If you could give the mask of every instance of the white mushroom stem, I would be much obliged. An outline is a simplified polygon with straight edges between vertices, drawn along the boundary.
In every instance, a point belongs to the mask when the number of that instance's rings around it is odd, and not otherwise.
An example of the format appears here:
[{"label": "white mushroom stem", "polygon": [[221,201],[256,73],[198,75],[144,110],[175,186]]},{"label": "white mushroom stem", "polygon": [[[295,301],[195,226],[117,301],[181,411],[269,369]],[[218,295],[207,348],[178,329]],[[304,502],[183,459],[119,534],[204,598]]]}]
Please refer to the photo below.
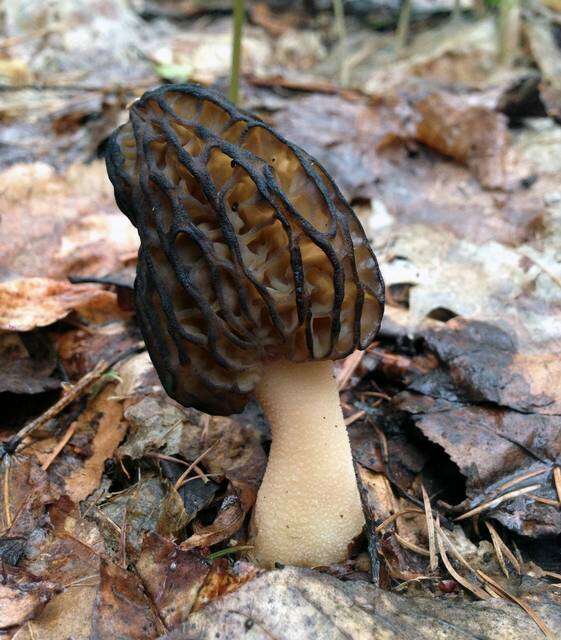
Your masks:
[{"label": "white mushroom stem", "polygon": [[304,566],[323,565],[346,560],[348,545],[361,531],[364,521],[348,437],[340,405],[339,396],[331,361],[318,361],[305,363],[294,363],[283,360],[268,364],[255,393],[271,425],[272,441],[268,465],[257,498],[253,522],[256,559],[265,566],[272,566],[275,562]]}]

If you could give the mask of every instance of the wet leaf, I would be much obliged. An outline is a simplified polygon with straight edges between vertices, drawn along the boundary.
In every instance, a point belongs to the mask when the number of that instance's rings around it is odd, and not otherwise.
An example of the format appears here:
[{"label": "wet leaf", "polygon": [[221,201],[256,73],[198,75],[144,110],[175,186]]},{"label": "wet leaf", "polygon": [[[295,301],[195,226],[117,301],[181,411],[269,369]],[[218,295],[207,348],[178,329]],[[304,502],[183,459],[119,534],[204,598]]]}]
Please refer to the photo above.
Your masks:
[{"label": "wet leaf", "polygon": [[12,537],[27,536],[33,531],[43,517],[45,510],[45,506],[53,502],[57,497],[56,492],[49,483],[47,475],[32,458],[17,454],[12,456],[4,455],[0,464],[0,531]]},{"label": "wet leaf", "polygon": [[145,476],[135,485],[109,498],[99,506],[100,515],[98,522],[103,532],[108,546],[123,558],[122,542],[126,543],[126,557],[129,562],[135,559],[140,551],[144,534],[151,531],[168,538],[176,538],[188,522],[181,498],[170,483],[160,478]]},{"label": "wet leaf", "polygon": [[139,575],[158,611],[161,618],[169,629],[186,620],[196,601],[200,590],[205,582],[211,570],[210,563],[195,553],[188,551],[183,551],[170,540],[151,532],[145,536],[139,558],[136,565]]},{"label": "wet leaf", "polygon": [[39,277],[63,279],[70,275],[102,276],[121,267],[129,257],[135,256],[138,243],[136,232],[128,220],[118,213],[103,162],[97,161],[89,165],[76,165],[60,176],[48,165],[43,163],[19,164],[0,172],[0,206],[2,210],[2,234],[0,240],[0,277]]},{"label": "wet leaf", "polygon": [[164,631],[163,625],[152,608],[139,579],[132,574],[107,561],[102,561],[100,574],[101,580],[93,611],[92,639],[99,640],[108,640],[116,638],[146,640],[156,637]]},{"label": "wet leaf", "polygon": [[21,570],[13,568],[4,568],[2,581],[0,583],[0,629],[4,629],[21,624],[38,614],[52,595],[53,585],[45,583]]},{"label": "wet leaf", "polygon": [[73,285],[66,282],[43,278],[25,278],[6,281],[0,284],[0,329],[7,331],[27,331],[40,327],[50,325],[67,316],[74,310],[87,316],[93,316],[97,313],[103,313],[115,306],[115,294],[103,290],[93,285]]},{"label": "wet leaf", "polygon": [[17,394],[35,394],[59,388],[61,383],[52,375],[56,367],[56,356],[53,350],[41,349],[35,350],[26,346],[20,336],[12,333],[0,335],[0,393],[8,391]]},{"label": "wet leaf", "polygon": [[196,526],[195,533],[181,544],[181,548],[185,550],[211,546],[227,539],[234,535],[242,526],[247,511],[244,507],[240,498],[234,490],[230,489],[224,498],[220,507],[216,518],[213,523],[207,526]]}]

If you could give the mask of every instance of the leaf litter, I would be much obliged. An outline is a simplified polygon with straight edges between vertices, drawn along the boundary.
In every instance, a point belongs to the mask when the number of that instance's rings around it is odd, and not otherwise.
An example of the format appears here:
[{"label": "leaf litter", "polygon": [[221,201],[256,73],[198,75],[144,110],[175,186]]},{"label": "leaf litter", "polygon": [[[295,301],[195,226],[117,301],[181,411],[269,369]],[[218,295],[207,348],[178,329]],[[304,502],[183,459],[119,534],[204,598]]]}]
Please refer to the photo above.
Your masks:
[{"label": "leaf litter", "polygon": [[[561,628],[558,539],[561,534],[559,345],[561,178],[557,67],[559,52],[551,10],[534,9],[524,16],[525,45],[513,67],[496,65],[493,20],[427,22],[399,55],[392,36],[351,20],[344,69],[325,14],[285,13],[262,3],[249,3],[252,20],[244,47],[244,101],[281,131],[321,160],[353,202],[380,259],[387,286],[388,310],[376,345],[340,363],[338,379],[369,525],[345,564],[313,570],[286,568],[264,571],[252,565],[248,529],[271,435],[256,405],[231,418],[214,417],[181,407],[165,396],[140,340],[129,298],[137,247],[136,232],[116,209],[100,155],[108,132],[123,119],[126,103],[162,79],[193,79],[225,88],[231,39],[229,20],[185,3],[171,12],[159,3],[105,3],[105,12],[81,12],[86,4],[58,1],[58,13],[33,2],[26,23],[21,2],[11,4],[4,33],[6,61],[0,160],[0,325],[0,398],[7,420],[0,427],[0,554],[3,569],[0,602],[2,634],[12,638],[237,638],[251,632],[254,638],[339,637],[555,637]],[[120,23],[114,46],[108,49],[101,37]],[[66,26],[72,22],[84,37],[78,48]]]}]

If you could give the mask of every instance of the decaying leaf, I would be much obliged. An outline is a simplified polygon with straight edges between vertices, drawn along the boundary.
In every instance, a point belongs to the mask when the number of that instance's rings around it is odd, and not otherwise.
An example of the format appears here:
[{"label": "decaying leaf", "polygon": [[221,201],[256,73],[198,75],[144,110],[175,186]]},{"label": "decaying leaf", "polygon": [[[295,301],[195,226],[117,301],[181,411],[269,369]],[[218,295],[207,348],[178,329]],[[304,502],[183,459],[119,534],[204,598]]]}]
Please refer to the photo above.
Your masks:
[{"label": "decaying leaf", "polygon": [[94,523],[81,518],[78,510],[68,499],[62,499],[49,508],[50,525],[46,531],[36,531],[32,543],[28,545],[28,557],[25,561],[25,567],[39,575],[50,577],[56,583],[57,591],[40,615],[27,625],[21,628],[15,636],[18,640],[32,640],[40,637],[49,640],[58,640],[67,634],[77,640],[87,640],[91,639],[92,615],[100,580],[100,561],[104,554],[104,547],[102,538]]},{"label": "decaying leaf", "polygon": [[55,461],[55,466],[51,465],[52,473],[63,482],[64,492],[70,499],[77,503],[84,499],[99,486],[106,460],[111,458],[115,450],[126,432],[127,425],[122,419],[122,406],[120,402],[112,398],[114,388],[110,385],[90,401],[89,405],[77,420],[73,436],[67,447],[76,449],[67,456],[59,456]]},{"label": "decaying leaf", "polygon": [[188,522],[181,498],[175,489],[166,480],[145,475],[140,481],[129,488],[110,497],[98,507],[98,525],[104,534],[107,545],[119,557],[132,561],[140,551],[143,537],[146,532],[153,531],[165,537],[176,538]]},{"label": "decaying leaf", "polygon": [[105,291],[94,285],[73,285],[66,282],[37,277],[15,279],[0,283],[0,329],[7,331],[26,331],[49,325],[67,316],[73,311],[81,312],[87,316],[105,312],[109,309],[116,307],[115,294]]},{"label": "decaying leaf", "polygon": [[[362,582],[341,582],[329,576],[307,570],[287,568],[282,570],[269,572],[255,578],[232,594],[210,604],[201,611],[192,615],[188,621],[162,638],[166,640],[205,640],[218,637],[226,640],[243,637],[249,633],[256,639],[287,640],[302,636],[322,639],[345,638],[376,640],[396,637],[422,639],[447,638],[452,631],[456,637],[475,638],[511,638],[515,640],[543,639],[541,631],[529,617],[515,605],[502,600],[490,600],[474,604],[464,603],[453,603],[446,599],[406,598]],[[561,608],[555,598],[546,594],[531,596],[532,606],[553,626],[561,624]]]},{"label": "decaying leaf", "polygon": [[72,275],[102,276],[121,268],[129,256],[136,253],[138,242],[135,230],[126,218],[118,214],[113,200],[111,187],[102,162],[98,161],[88,165],[77,165],[58,176],[52,167],[44,163],[16,164],[0,172],[0,208],[2,212],[2,239],[0,243],[0,276],[4,279],[8,277],[33,277],[37,276],[59,279]]},{"label": "decaying leaf", "polygon": [[51,375],[56,367],[56,356],[53,349],[49,349],[46,345],[41,345],[39,340],[34,340],[34,344],[25,344],[21,337],[13,333],[0,334],[0,393],[7,392],[18,394],[34,394],[49,390],[60,388],[60,381]]},{"label": "decaying leaf", "polygon": [[36,616],[48,601],[52,594],[53,588],[52,584],[45,583],[21,570],[14,568],[4,568],[2,581],[0,583],[0,630],[19,625]]},{"label": "decaying leaf", "polygon": [[56,492],[49,483],[47,475],[32,458],[17,454],[15,455],[3,455],[0,464],[0,530],[3,535],[18,536],[28,536],[38,524],[44,514],[45,506],[57,499]]},{"label": "decaying leaf", "polygon": [[153,602],[157,608],[159,615],[169,629],[186,620],[196,601],[200,590],[205,582],[211,569],[210,563],[192,551],[183,551],[171,541],[154,533],[150,533],[145,536],[139,558],[135,565],[142,581]]},{"label": "decaying leaf", "polygon": [[101,578],[98,594],[94,605],[92,631],[92,638],[99,640],[108,640],[112,638],[125,638],[143,640],[148,640],[156,637],[163,632],[164,627],[152,607],[139,579],[129,572],[109,562],[102,561],[100,574]]}]

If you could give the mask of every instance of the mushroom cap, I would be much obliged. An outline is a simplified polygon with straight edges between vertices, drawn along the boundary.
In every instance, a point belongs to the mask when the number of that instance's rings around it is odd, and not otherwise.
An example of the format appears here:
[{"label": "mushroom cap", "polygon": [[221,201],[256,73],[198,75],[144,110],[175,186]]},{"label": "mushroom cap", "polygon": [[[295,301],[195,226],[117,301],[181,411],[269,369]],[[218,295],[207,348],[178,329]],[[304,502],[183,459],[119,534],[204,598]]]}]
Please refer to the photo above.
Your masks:
[{"label": "mushroom cap", "polygon": [[141,240],[135,288],[136,311],[149,353],[167,393],[182,404],[222,416],[241,411],[252,394],[266,362],[282,358],[296,362],[341,358],[372,343],[383,315],[384,289],[378,265],[359,220],[324,168],[300,148],[284,139],[259,119],[240,110],[216,92],[193,84],[164,86],[148,92],[131,106],[129,121],[114,132],[108,144],[107,165],[118,205],[136,226]]}]

